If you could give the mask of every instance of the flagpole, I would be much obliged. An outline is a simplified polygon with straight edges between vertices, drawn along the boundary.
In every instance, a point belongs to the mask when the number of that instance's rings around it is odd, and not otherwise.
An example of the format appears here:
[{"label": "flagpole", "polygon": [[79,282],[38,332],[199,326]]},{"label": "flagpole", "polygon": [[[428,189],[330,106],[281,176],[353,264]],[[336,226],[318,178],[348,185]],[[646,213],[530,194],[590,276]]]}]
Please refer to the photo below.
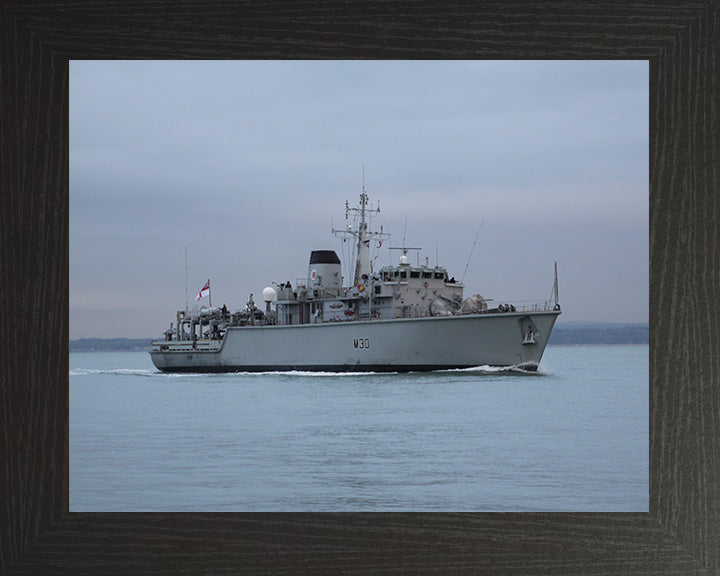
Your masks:
[{"label": "flagpole", "polygon": [[185,315],[187,318],[188,314],[188,308],[189,310],[188,301],[188,277],[187,254],[187,245],[185,245],[185,282],[186,304]]},{"label": "flagpole", "polygon": [[208,277],[207,286],[208,284],[209,300],[209,306],[212,307],[211,295],[210,280]]}]

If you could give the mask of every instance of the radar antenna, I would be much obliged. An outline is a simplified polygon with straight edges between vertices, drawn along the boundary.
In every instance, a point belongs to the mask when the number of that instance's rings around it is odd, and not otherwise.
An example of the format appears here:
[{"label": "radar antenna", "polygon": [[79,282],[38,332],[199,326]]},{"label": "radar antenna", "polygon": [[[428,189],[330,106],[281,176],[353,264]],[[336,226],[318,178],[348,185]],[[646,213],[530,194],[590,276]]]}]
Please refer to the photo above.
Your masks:
[{"label": "radar antenna", "polygon": [[389,250],[402,250],[401,262],[405,262],[402,258],[403,255],[406,260],[408,251],[412,250],[416,251],[416,257],[419,266],[419,254],[422,248],[418,247],[408,247],[406,244],[407,218],[406,214],[404,225],[402,246],[396,247],[389,247]]}]

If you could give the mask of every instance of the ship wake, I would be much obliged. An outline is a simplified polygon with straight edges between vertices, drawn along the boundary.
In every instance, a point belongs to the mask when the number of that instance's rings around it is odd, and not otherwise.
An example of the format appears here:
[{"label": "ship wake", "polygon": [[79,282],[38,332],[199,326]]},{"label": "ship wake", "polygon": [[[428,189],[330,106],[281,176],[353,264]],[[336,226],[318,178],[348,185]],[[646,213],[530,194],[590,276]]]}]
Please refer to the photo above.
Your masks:
[{"label": "ship wake", "polygon": [[92,369],[76,368],[69,371],[69,376],[101,375],[138,376],[144,377],[157,375],[159,372],[153,369]]}]

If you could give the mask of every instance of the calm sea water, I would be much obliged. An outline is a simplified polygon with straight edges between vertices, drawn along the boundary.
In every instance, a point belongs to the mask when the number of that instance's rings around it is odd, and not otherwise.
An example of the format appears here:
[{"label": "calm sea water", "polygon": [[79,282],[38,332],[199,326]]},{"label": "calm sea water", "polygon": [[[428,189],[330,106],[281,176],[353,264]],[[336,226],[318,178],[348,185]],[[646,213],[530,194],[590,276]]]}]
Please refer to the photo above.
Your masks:
[{"label": "calm sea water", "polygon": [[147,353],[70,353],[70,511],[648,511],[648,346],[548,347],[539,374],[531,374],[485,369],[408,374],[313,374],[309,373],[198,375],[166,375],[155,370]]}]

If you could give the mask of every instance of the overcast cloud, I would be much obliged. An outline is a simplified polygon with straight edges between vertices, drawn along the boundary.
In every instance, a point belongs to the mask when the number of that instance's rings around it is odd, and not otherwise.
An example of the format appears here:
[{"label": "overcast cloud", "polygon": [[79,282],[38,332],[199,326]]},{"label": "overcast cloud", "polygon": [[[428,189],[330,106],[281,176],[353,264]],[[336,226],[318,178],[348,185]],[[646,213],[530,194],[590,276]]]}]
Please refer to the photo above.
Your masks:
[{"label": "overcast cloud", "polygon": [[[207,278],[211,278],[213,303],[240,309],[251,292],[258,298],[264,286],[305,276],[311,249],[342,249],[329,227],[344,225],[344,201],[356,203],[363,179],[372,202],[380,201],[383,229],[393,235],[388,245],[400,245],[407,215],[407,246],[421,246],[433,265],[436,257],[459,280],[481,222],[480,236],[465,278],[466,293],[510,301],[549,298],[553,279],[553,261],[558,261],[563,322],[574,320],[648,321],[648,62],[489,62],[485,61],[301,62],[133,62],[73,61],[70,66],[70,337],[158,337],[185,305],[185,245],[188,249],[190,302]],[[376,263],[387,264],[399,255],[382,250]]]}]

